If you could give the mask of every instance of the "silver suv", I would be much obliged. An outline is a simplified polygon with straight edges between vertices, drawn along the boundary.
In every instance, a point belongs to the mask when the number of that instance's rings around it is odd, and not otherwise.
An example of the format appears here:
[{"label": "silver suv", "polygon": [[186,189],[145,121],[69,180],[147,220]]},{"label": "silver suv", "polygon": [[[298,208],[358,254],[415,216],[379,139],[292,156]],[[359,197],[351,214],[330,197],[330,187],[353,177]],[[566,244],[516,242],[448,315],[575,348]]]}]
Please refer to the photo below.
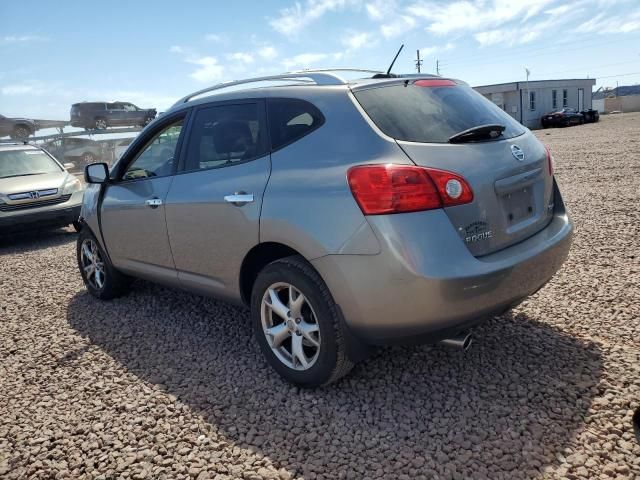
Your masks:
[{"label": "silver suv", "polygon": [[[88,187],[80,217],[84,225],[78,240],[77,259],[86,286],[94,296],[106,300],[126,292],[132,278],[137,277],[250,306],[255,337],[270,365],[288,381],[304,386],[324,385],[340,378],[375,345],[404,342],[442,342],[466,348],[470,342],[466,329],[487,317],[504,312],[541,288],[559,268],[568,254],[572,227],[554,178],[551,154],[528,130],[461,81],[432,76],[400,77],[384,74],[349,82],[328,71],[307,71],[219,85],[185,97],[143,131],[109,173],[106,164],[91,164],[85,171]],[[257,88],[237,88],[259,81]]]},{"label": "silver suv", "polygon": [[0,234],[27,229],[46,227],[58,227],[73,224],[76,229],[81,228],[78,222],[82,201],[83,187],[79,179],[66,170],[74,167],[73,163],[62,164],[43,149],[32,145],[19,143],[17,144],[0,144]]}]

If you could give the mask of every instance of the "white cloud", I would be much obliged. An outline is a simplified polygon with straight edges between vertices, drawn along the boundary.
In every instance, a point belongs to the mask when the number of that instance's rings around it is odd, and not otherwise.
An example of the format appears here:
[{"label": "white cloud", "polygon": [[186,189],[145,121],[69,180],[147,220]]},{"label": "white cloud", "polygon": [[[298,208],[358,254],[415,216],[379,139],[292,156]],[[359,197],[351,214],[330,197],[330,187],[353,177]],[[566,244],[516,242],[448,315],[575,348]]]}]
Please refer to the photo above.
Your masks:
[{"label": "white cloud", "polygon": [[48,41],[47,37],[36,35],[9,35],[7,36],[0,37],[0,45],[21,44],[26,44],[36,42]]},{"label": "white cloud", "polygon": [[2,95],[9,96],[30,95],[31,96],[41,95],[47,92],[47,88],[42,82],[34,81],[26,81],[24,82],[6,85],[0,88],[0,92]]},{"label": "white cloud", "polygon": [[307,68],[316,63],[326,59],[330,56],[325,53],[303,53],[290,58],[284,59],[282,63],[285,67],[285,69],[289,70],[294,68],[301,69]]},{"label": "white cloud", "polygon": [[437,45],[426,47],[420,49],[420,53],[423,58],[429,56],[433,55],[436,53],[442,52],[449,51],[455,48],[455,44],[449,42],[444,45]]},{"label": "white cloud", "polygon": [[210,56],[205,56],[201,57],[192,57],[185,60],[189,63],[194,64],[199,66],[196,70],[191,73],[190,77],[199,82],[211,82],[220,80],[224,74],[225,70],[223,66],[219,64],[217,58]]},{"label": "white cloud", "polygon": [[380,30],[384,37],[388,39],[403,35],[415,28],[417,24],[415,18],[405,15],[399,15],[389,22],[385,23],[381,25]]},{"label": "white cloud", "polygon": [[180,54],[184,53],[184,49],[182,47],[173,45],[169,48],[169,52],[171,53],[175,53]]},{"label": "white cloud", "polygon": [[474,37],[481,46],[489,46],[497,44],[512,46],[519,44],[524,44],[532,41],[538,38],[542,32],[538,30],[523,31],[519,29],[508,29],[506,30],[499,29],[495,30],[476,33]]},{"label": "white cloud", "polygon": [[235,53],[227,54],[227,58],[231,60],[234,60],[242,63],[249,64],[254,62],[254,58],[252,54],[244,52],[233,52]]},{"label": "white cloud", "polygon": [[433,33],[442,35],[457,31],[471,31],[499,26],[505,23],[518,19],[524,20],[533,17],[542,11],[555,0],[460,0],[445,4],[430,1],[424,1],[415,3],[409,6],[407,10],[409,14],[423,19],[428,22],[426,30]]},{"label": "white cloud", "polygon": [[0,91],[3,95],[21,95],[33,92],[33,87],[28,85],[18,84],[12,84],[1,88]]},{"label": "white cloud", "polygon": [[357,50],[366,46],[370,46],[373,42],[374,38],[372,34],[367,32],[353,32],[342,38],[342,44],[349,50]]},{"label": "white cloud", "polygon": [[395,1],[391,0],[373,0],[366,4],[365,8],[369,17],[373,20],[377,21],[381,21],[393,14],[396,8]]},{"label": "white cloud", "polygon": [[204,36],[205,40],[210,42],[219,43],[223,41],[224,40],[222,36],[217,34],[208,34]]},{"label": "white cloud", "polygon": [[277,50],[272,46],[264,46],[260,48],[259,48],[257,53],[262,59],[267,60],[273,60],[277,58],[278,54]]},{"label": "white cloud", "polygon": [[588,32],[596,32],[601,34],[618,33],[629,33],[640,30],[640,8],[623,16],[616,16],[614,15],[608,16],[604,13],[600,13],[588,21],[583,23],[577,27],[577,31]]},{"label": "white cloud", "polygon": [[270,21],[270,25],[278,32],[288,36],[294,36],[301,30],[330,11],[334,11],[342,9],[351,4],[355,4],[355,0],[307,0],[303,5],[296,2],[293,6],[280,10],[278,17]]}]

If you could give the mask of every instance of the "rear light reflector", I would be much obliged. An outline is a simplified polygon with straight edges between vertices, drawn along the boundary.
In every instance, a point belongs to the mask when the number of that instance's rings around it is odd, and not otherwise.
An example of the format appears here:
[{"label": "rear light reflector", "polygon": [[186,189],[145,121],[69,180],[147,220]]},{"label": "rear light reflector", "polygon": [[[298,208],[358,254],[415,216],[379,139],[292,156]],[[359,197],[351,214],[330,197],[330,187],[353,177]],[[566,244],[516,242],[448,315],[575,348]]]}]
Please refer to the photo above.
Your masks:
[{"label": "rear light reflector", "polygon": [[367,165],[352,167],[347,174],[349,185],[356,201],[365,215],[373,215],[403,213],[427,210],[467,203],[473,201],[473,194],[467,182],[459,175],[446,171],[406,165],[387,164],[385,165]]},{"label": "rear light reflector", "polygon": [[555,165],[555,163],[552,155],[548,147],[546,145],[545,148],[547,159],[549,175],[552,176],[554,175]]}]

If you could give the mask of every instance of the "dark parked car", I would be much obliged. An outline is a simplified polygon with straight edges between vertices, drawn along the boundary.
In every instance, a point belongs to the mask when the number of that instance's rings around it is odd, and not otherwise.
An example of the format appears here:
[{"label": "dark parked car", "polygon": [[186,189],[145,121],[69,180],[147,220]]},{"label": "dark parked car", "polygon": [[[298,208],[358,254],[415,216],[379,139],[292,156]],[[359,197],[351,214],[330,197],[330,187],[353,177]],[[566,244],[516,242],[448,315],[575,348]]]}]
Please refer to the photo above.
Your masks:
[{"label": "dark parked car", "polygon": [[69,161],[73,162],[80,166],[88,165],[102,159],[102,149],[99,143],[89,139],[65,137],[50,141],[44,144],[44,148],[62,163]]},{"label": "dark parked car", "polygon": [[89,129],[105,129],[111,126],[144,126],[153,120],[157,114],[156,109],[142,109],[131,103],[123,102],[83,102],[72,105],[70,113],[71,126]]},{"label": "dark parked car", "polygon": [[0,137],[9,136],[13,139],[18,140],[23,140],[27,138],[35,132],[37,127],[34,120],[23,118],[8,118],[0,114]]},{"label": "dark parked car", "polygon": [[582,124],[586,121],[583,114],[571,108],[563,108],[563,109],[548,113],[542,116],[541,121],[543,128],[554,126],[568,126]]}]

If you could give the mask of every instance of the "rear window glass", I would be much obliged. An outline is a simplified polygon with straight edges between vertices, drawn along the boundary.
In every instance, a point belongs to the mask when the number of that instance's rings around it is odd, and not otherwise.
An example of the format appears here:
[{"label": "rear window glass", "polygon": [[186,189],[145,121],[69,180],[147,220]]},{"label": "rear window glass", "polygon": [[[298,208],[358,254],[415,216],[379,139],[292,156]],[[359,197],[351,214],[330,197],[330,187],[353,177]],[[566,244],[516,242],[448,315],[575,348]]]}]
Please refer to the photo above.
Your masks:
[{"label": "rear window glass", "polygon": [[473,127],[485,124],[500,124],[506,127],[500,139],[515,137],[524,133],[524,127],[497,106],[469,87],[460,85],[452,86],[418,86],[411,83],[366,89],[354,92],[355,97],[378,128],[393,139],[424,143],[447,143],[449,138],[455,134]]},{"label": "rear window glass", "polygon": [[268,112],[271,142],[273,149],[277,149],[294,141],[304,136],[319,127],[324,122],[324,118],[321,113],[315,106],[308,102],[296,99],[269,99],[268,104]]}]

